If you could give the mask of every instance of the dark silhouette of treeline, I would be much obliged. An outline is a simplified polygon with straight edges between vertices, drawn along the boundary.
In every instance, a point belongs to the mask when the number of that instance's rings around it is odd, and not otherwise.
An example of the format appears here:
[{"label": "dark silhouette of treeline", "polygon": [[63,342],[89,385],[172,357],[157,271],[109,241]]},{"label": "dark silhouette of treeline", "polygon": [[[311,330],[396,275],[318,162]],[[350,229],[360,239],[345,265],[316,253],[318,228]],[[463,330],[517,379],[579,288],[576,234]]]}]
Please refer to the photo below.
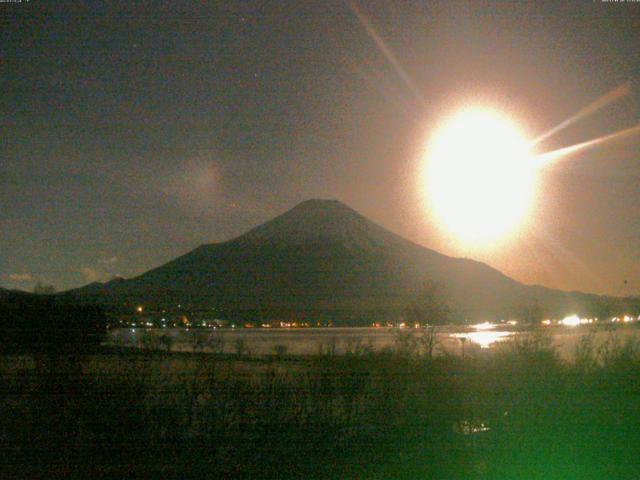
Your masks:
[{"label": "dark silhouette of treeline", "polygon": [[106,318],[104,310],[98,306],[78,303],[73,297],[61,295],[42,295],[11,291],[0,290],[0,353],[73,353],[89,352],[96,349],[106,334]]}]

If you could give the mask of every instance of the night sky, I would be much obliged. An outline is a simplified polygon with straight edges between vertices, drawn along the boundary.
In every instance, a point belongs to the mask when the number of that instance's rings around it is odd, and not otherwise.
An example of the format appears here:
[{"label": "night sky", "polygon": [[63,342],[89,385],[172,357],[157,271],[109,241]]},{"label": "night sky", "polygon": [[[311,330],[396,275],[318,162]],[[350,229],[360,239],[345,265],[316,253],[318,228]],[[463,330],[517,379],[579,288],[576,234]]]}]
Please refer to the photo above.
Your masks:
[{"label": "night sky", "polygon": [[[624,82],[631,82],[631,94],[547,140],[540,148],[552,150],[637,125],[640,120],[640,3],[605,3],[590,0],[549,2],[361,1],[354,5],[334,0],[309,1],[170,2],[21,2],[0,4],[2,22],[0,48],[2,142],[0,146],[0,286],[30,290],[36,282],[50,283],[60,290],[119,275],[132,277],[205,243],[227,240],[309,198],[337,198],[388,229],[441,253],[484,261],[519,281],[564,289],[617,294],[640,293],[640,137],[636,136],[582,152],[545,169],[533,226],[506,247],[478,250],[462,247],[433,225],[418,176],[427,138],[442,118],[463,105],[485,104],[504,112],[534,138]],[[354,8],[367,18],[405,73],[391,63],[354,13]]]}]

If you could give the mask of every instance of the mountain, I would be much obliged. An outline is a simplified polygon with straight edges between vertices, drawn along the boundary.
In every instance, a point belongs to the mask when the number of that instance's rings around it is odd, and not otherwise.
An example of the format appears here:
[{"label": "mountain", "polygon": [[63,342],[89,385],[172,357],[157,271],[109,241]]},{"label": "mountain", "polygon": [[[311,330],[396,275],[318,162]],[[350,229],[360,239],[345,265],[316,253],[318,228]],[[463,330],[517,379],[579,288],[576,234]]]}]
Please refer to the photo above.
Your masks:
[{"label": "mountain", "polygon": [[287,318],[315,320],[332,320],[338,323],[359,323],[398,318],[427,285],[438,284],[457,317],[470,320],[508,317],[516,308],[536,303],[541,305],[550,313],[568,313],[596,296],[558,291],[536,286],[525,286],[483,263],[467,259],[449,257],[411,242],[372,222],[344,204],[334,200],[308,200],[270,221],[230,241],[203,245],[172,261],[132,279],[116,279],[105,284],[95,283],[66,293],[113,304],[140,303],[158,308],[174,307],[179,304],[193,308],[214,308],[230,317],[261,320]]},{"label": "mountain", "polygon": [[19,290],[11,290],[0,287],[0,303],[9,303],[17,301],[24,299],[28,299],[36,297],[37,295],[27,292]]}]

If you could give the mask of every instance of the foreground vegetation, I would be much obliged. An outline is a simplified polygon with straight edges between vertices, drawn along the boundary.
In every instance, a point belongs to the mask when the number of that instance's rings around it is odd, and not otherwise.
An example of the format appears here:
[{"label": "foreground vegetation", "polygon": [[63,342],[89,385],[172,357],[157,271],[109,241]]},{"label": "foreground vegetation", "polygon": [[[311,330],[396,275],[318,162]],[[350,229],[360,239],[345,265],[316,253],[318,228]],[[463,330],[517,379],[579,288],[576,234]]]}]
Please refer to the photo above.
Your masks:
[{"label": "foreground vegetation", "polygon": [[560,361],[548,338],[540,334],[522,335],[493,352],[481,351],[463,358],[432,356],[429,338],[413,340],[399,335],[394,350],[374,353],[362,348],[342,357],[322,355],[302,360],[275,352],[271,358],[258,360],[234,356],[119,350],[73,356],[46,353],[2,356],[0,439],[2,478],[64,477],[233,478],[311,478],[573,479],[637,478],[640,471],[640,344],[634,337],[620,341],[614,331],[608,341],[596,348],[592,337],[583,337],[572,364]]}]

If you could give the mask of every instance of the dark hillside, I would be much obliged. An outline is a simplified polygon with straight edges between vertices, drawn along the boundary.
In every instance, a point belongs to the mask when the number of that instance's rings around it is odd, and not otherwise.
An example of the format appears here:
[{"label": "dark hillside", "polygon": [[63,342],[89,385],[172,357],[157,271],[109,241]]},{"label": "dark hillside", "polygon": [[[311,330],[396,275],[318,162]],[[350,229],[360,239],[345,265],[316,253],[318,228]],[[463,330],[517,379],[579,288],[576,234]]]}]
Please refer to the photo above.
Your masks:
[{"label": "dark hillside", "polygon": [[291,317],[303,320],[332,320],[338,323],[368,323],[375,320],[399,319],[406,307],[429,284],[440,284],[455,318],[471,320],[509,317],[521,305],[540,304],[546,313],[560,315],[571,313],[590,300],[591,296],[522,285],[485,264],[468,259],[452,258],[408,241],[372,222],[340,202],[331,200],[310,200],[230,241],[203,245],[168,263],[129,280],[118,279],[106,284],[92,284],[74,291],[78,295],[116,304],[127,302],[166,307],[182,304],[198,308],[216,308],[235,317],[269,319]]}]

